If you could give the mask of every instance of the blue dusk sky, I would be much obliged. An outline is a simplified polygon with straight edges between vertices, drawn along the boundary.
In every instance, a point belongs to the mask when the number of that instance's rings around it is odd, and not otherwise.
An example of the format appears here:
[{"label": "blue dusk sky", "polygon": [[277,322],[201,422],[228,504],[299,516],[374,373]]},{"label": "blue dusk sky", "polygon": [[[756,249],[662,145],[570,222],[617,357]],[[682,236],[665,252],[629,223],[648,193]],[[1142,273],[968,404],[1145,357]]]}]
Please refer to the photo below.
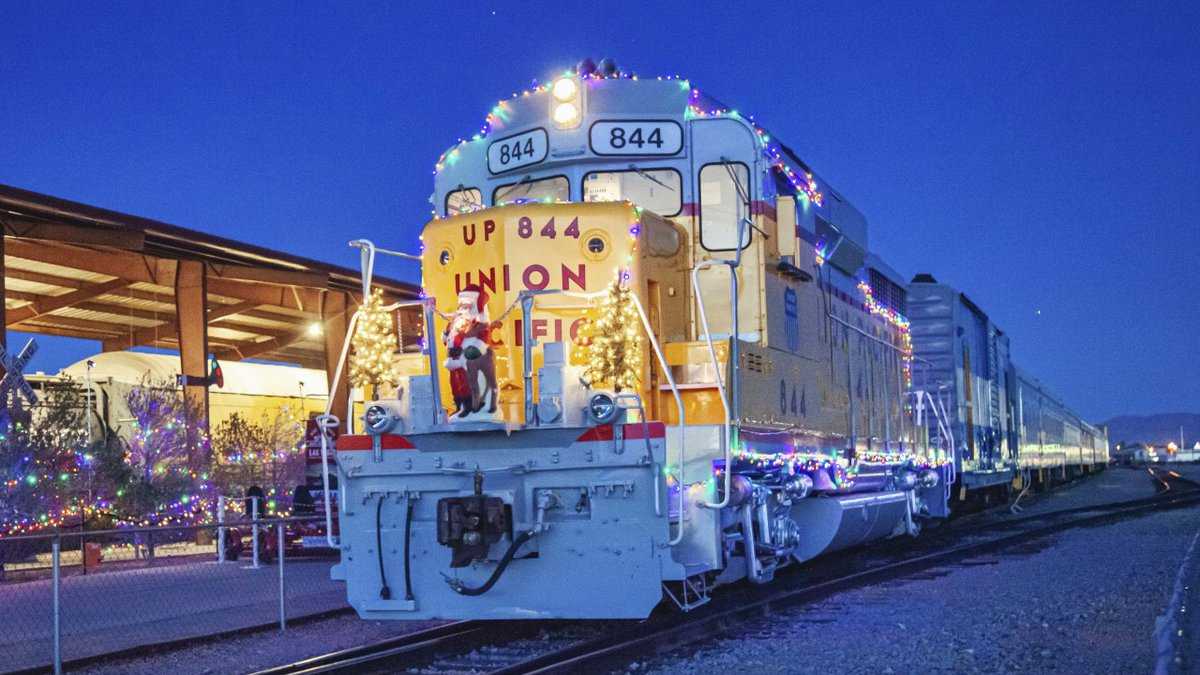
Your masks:
[{"label": "blue dusk sky", "polygon": [[[494,102],[589,57],[609,56],[643,76],[676,74],[764,123],[868,217],[872,248],[905,276],[926,271],[968,293],[1011,337],[1014,357],[1087,417],[1200,409],[1200,260],[1200,2],[1016,2],[991,3],[617,2],[597,3],[501,2],[428,3],[184,2],[4,2],[0,7],[0,182],[353,267],[357,260],[346,240],[365,236],[387,247],[412,250],[429,210],[433,162],[455,139],[475,132]],[[30,369],[54,371],[99,348],[97,344],[47,339]],[[408,263],[385,261],[379,272],[415,282],[418,272]]]}]

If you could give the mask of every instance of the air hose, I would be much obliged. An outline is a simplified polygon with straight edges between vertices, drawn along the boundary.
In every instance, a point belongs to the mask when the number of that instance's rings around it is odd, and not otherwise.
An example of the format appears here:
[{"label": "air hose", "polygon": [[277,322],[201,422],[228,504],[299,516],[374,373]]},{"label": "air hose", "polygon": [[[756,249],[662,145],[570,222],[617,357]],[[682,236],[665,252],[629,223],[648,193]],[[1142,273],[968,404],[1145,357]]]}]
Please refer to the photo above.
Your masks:
[{"label": "air hose", "polygon": [[[381,495],[377,503],[376,520],[377,545],[379,570],[381,579],[380,597],[385,600],[391,599],[391,591],[387,583],[384,567],[382,541],[381,514],[385,496]],[[407,560],[406,562],[406,572],[407,570]]]},{"label": "air hose", "polygon": [[404,574],[405,580],[406,600],[413,600],[414,596],[412,590],[410,565],[411,566],[410,546],[411,542],[411,529],[413,514],[412,495],[410,494],[406,499],[405,535],[404,558],[405,556]]},{"label": "air hose", "polygon": [[473,588],[465,586],[461,580],[446,577],[447,582],[455,592],[465,596],[479,596],[490,590],[498,581],[520,547],[536,535],[536,530],[529,530],[519,534],[514,540],[491,575],[481,586]]}]

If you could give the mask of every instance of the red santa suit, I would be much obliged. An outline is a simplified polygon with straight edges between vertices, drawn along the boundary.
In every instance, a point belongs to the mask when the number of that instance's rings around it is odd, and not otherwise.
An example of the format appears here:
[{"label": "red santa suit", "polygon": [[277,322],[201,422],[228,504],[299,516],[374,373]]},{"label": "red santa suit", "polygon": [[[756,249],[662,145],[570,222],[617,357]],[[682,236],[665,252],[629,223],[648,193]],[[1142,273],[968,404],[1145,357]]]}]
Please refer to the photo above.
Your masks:
[{"label": "red santa suit", "polygon": [[487,343],[478,337],[482,325],[485,335],[489,323],[487,313],[487,293],[478,286],[470,283],[459,294],[459,305],[443,333],[443,342],[447,348],[448,358],[443,362],[450,376],[450,385],[456,408],[453,414],[464,417],[472,412],[472,394],[466,370],[467,363],[466,350],[474,350],[471,356],[476,357],[488,349]]}]

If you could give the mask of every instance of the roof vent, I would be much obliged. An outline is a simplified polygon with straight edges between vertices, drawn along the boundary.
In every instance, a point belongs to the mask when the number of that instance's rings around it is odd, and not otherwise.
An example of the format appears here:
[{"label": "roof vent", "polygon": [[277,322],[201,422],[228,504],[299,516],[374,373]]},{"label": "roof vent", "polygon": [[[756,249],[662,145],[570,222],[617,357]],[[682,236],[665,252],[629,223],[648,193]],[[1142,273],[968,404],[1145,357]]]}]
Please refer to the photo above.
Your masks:
[{"label": "roof vent", "polygon": [[925,283],[934,284],[939,282],[935,279],[932,275],[928,273],[919,273],[913,277],[911,283]]}]

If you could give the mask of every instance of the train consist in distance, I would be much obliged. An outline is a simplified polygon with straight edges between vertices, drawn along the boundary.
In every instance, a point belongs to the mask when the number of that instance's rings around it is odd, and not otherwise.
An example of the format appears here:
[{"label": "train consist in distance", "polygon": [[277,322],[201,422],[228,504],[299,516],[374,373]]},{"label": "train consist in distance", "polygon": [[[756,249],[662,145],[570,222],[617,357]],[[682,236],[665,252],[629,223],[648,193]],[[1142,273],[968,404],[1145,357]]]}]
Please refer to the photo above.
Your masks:
[{"label": "train consist in distance", "polygon": [[1007,339],[967,297],[924,276],[907,285],[869,246],[866,218],[765,128],[678,79],[637,79],[607,62],[578,68],[497,105],[479,134],[454,146],[436,163],[433,218],[422,233],[423,298],[416,307],[396,307],[405,342],[424,346],[392,359],[399,386],[366,407],[364,434],[341,436],[336,443],[342,563],[350,603],[364,619],[642,618],[664,599],[687,611],[706,602],[716,587],[738,581],[769,582],[780,568],[874,539],[913,534],[978,491],[996,490],[1038,472],[1080,473],[1107,464],[1107,439],[1009,362]]}]

